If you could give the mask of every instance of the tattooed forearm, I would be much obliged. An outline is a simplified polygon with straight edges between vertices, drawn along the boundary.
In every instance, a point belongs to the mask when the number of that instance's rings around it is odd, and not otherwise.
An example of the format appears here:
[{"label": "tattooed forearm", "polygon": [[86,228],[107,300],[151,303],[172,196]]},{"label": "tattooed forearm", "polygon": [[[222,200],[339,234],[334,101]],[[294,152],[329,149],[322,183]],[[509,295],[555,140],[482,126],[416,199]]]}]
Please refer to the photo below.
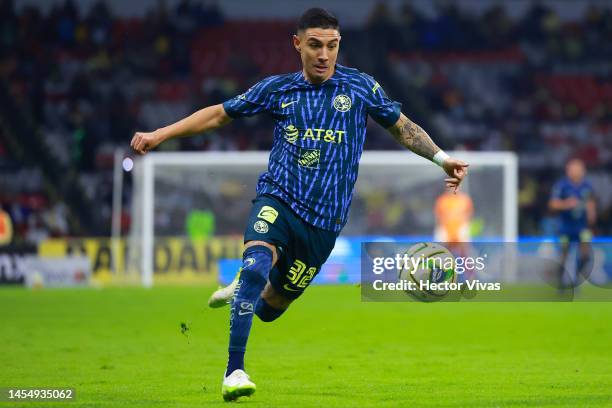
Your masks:
[{"label": "tattooed forearm", "polygon": [[389,131],[398,142],[405,147],[417,154],[430,160],[431,160],[440,149],[432,140],[426,132],[418,125],[410,120],[402,113],[396,124],[388,128]]}]

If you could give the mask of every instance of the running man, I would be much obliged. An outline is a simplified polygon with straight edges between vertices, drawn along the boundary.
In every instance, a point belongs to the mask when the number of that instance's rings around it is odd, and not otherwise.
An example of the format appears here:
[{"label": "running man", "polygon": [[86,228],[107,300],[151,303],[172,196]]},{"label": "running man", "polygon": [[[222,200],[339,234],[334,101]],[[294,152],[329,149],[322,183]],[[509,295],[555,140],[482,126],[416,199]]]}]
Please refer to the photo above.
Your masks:
[{"label": "running man", "polygon": [[[371,76],[336,63],[341,39],[338,20],[326,10],[313,8],[306,11],[299,20],[293,43],[302,60],[302,71],[267,77],[254,85],[244,93],[218,105],[207,107],[173,124],[149,133],[136,132],[130,144],[137,153],[144,154],[168,139],[210,131],[225,125],[233,119],[266,113],[275,120],[273,147],[270,154],[268,168],[259,179],[253,204],[244,235],[245,246],[241,271],[231,285],[215,292],[209,301],[211,308],[231,304],[230,321],[229,358],[222,385],[222,397],[228,401],[253,394],[256,387],[244,370],[244,356],[254,314],[267,323],[277,319],[304,291],[315,277],[332,250],[336,239],[346,222],[365,138],[367,115],[388,130],[397,141],[409,150],[440,165],[447,174],[446,186],[456,190],[467,173],[467,163],[451,158],[436,145],[424,130],[400,112],[400,104],[389,99],[381,87]],[[419,177],[408,173],[405,177]]]}]

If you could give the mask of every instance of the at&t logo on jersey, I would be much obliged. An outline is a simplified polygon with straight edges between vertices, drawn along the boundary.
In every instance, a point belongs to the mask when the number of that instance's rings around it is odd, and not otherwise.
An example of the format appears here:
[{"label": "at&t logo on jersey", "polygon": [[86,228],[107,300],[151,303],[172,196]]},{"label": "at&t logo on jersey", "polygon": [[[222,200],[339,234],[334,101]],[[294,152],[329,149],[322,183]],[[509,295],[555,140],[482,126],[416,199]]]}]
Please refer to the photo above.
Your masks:
[{"label": "at&t logo on jersey", "polygon": [[[346,132],[345,130],[318,128],[306,128],[301,135],[301,140],[305,140],[309,139],[315,141],[322,141],[330,143],[334,143],[341,144],[345,138]],[[290,143],[295,143],[300,137],[300,130],[291,123],[284,128],[284,138]]]}]

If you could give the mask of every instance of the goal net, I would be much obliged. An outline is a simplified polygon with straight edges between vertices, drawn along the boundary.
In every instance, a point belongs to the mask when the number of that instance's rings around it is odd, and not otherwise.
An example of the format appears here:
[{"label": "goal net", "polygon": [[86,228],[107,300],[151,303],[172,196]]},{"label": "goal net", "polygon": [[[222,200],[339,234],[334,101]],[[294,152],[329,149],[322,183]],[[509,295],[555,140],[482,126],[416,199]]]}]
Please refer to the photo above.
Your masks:
[{"label": "goal net", "polygon": [[[140,280],[146,286],[161,282],[214,280],[222,267],[241,257],[242,237],[259,175],[267,169],[268,152],[154,152],[136,160],[133,175],[132,225],[128,239],[129,257],[124,273]],[[381,152],[364,152],[362,157],[348,223],[340,236],[334,252],[345,259],[345,267],[332,270],[330,279],[335,282],[350,281],[347,270],[356,267],[351,262],[360,262],[353,254],[361,241],[408,238],[432,240],[436,221],[433,208],[436,200],[443,192],[445,175],[438,166],[409,152]],[[472,200],[474,209],[470,230],[473,239],[512,242],[517,239],[517,159],[513,153],[487,152],[454,152],[454,156],[470,163],[469,175],[462,187]]]}]

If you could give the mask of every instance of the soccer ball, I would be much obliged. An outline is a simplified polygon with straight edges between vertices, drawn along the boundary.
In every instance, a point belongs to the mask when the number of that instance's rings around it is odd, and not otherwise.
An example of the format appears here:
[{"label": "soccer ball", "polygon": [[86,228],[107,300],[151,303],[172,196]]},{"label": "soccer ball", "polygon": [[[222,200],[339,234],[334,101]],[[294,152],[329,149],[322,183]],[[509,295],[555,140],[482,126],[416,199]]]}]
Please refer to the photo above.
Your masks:
[{"label": "soccer ball", "polygon": [[398,280],[412,282],[411,289],[406,289],[405,292],[419,301],[430,302],[438,301],[442,299],[450,293],[452,289],[456,287],[457,277],[455,270],[455,258],[449,250],[440,244],[432,243],[418,243],[409,248],[404,254],[400,268],[398,270]]}]

